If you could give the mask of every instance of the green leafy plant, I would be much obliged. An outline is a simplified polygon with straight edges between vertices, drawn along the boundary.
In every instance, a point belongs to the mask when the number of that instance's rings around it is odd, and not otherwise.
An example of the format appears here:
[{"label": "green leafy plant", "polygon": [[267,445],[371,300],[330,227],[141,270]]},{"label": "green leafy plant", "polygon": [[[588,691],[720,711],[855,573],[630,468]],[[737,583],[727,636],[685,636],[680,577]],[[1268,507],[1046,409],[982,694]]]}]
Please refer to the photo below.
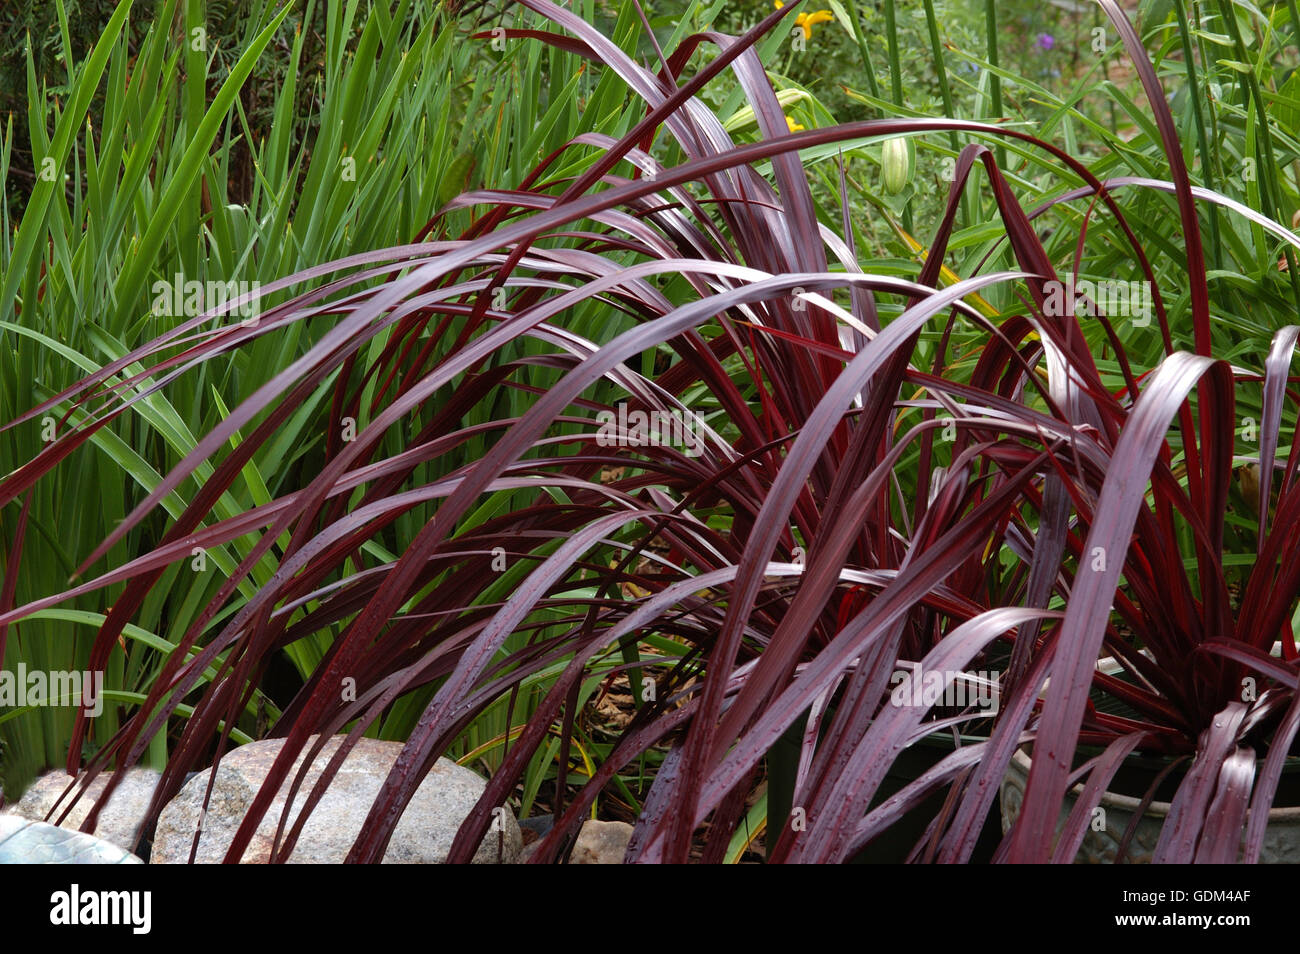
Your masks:
[{"label": "green leafy plant", "polygon": [[[0,223],[0,336],[13,357],[0,364],[0,418],[8,420],[175,324],[216,304],[189,289],[245,289],[240,316],[288,297],[291,289],[269,290],[273,279],[361,247],[382,247],[410,239],[441,205],[480,177],[521,178],[540,153],[581,132],[619,133],[630,121],[609,97],[610,85],[578,80],[546,87],[543,50],[520,44],[499,52],[466,39],[480,21],[460,21],[431,2],[378,3],[360,18],[356,6],[338,3],[245,7],[241,18],[173,0],[133,25],[130,2],[117,3],[90,55],[81,60],[63,4],[54,4],[54,39],[35,36],[27,53],[26,137],[18,137],[13,116],[0,133],[0,164],[7,196],[21,192],[22,219]],[[126,427],[98,431],[90,445],[20,507],[0,514],[0,533],[7,553],[21,536],[25,575],[13,578],[12,600],[28,602],[70,578],[81,555],[120,523],[139,493],[152,491],[242,393],[258,388],[307,350],[316,326],[296,325],[274,339],[259,339],[223,366],[208,365],[188,387],[150,394]],[[111,706],[99,726],[110,736],[124,707],[138,704],[167,652],[217,586],[215,574],[232,572],[250,544],[236,541],[203,554],[204,574],[178,562],[128,629],[104,676]],[[5,669],[85,669],[94,631],[122,588],[118,586],[24,622],[5,645]],[[47,708],[0,715],[5,787],[13,798],[38,770],[68,761],[73,716],[67,709]],[[309,406],[254,457],[215,503],[214,514],[226,517],[264,503],[313,465],[310,441],[301,437]],[[241,739],[276,716],[329,639],[295,645],[276,665],[290,669],[273,695],[258,694],[238,731]],[[202,465],[114,550],[112,560],[156,542],[213,471]],[[54,432],[85,420],[75,411],[0,437],[4,471],[37,454]],[[34,50],[53,42],[67,71],[66,83],[38,71]],[[247,597],[272,574],[273,562],[265,559],[240,592]],[[576,57],[551,57],[547,69],[576,75]],[[148,758],[160,766],[166,759],[166,738],[159,736]],[[284,80],[272,104],[262,94],[279,70]],[[572,96],[595,91],[592,110],[580,113]],[[466,228],[470,212],[450,214],[452,227]],[[13,151],[19,140],[31,142],[30,157]],[[30,164],[30,179],[8,174]],[[241,29],[232,46],[225,31]]]}]

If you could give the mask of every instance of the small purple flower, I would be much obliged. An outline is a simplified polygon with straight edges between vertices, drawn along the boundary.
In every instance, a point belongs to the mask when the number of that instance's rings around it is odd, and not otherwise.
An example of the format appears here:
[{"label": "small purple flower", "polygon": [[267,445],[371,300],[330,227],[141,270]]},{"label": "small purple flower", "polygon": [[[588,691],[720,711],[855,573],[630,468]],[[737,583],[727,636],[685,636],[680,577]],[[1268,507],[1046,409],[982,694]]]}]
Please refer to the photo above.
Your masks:
[{"label": "small purple flower", "polygon": [[1039,48],[1045,51],[1050,50],[1054,47],[1055,43],[1054,37],[1048,33],[1041,33],[1037,35],[1036,44]]}]

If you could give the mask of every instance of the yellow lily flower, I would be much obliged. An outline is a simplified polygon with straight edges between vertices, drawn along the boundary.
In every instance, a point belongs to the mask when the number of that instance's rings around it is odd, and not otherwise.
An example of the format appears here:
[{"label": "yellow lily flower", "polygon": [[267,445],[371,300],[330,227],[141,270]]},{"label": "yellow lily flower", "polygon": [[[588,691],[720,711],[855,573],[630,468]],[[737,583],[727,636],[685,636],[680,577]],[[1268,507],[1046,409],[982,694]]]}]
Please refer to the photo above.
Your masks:
[{"label": "yellow lily flower", "polygon": [[[812,27],[818,24],[832,21],[835,15],[829,10],[820,10],[810,14],[801,12],[796,18],[795,26],[802,29],[806,40],[812,39]],[[774,0],[775,7],[780,10],[785,4],[780,0]]]},{"label": "yellow lily flower", "polygon": [[787,125],[790,132],[800,131],[805,129],[805,126],[796,122],[787,115],[786,118]]}]

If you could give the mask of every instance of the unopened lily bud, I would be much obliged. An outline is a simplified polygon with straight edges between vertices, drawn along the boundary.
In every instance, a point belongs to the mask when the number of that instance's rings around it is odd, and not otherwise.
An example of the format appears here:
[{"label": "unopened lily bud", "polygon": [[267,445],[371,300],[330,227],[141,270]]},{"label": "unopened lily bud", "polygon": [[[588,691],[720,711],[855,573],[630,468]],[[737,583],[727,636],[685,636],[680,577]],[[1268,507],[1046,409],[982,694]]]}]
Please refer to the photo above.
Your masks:
[{"label": "unopened lily bud", "polygon": [[911,164],[907,142],[902,136],[885,140],[882,150],[881,178],[885,191],[894,196],[901,192],[911,177]]}]

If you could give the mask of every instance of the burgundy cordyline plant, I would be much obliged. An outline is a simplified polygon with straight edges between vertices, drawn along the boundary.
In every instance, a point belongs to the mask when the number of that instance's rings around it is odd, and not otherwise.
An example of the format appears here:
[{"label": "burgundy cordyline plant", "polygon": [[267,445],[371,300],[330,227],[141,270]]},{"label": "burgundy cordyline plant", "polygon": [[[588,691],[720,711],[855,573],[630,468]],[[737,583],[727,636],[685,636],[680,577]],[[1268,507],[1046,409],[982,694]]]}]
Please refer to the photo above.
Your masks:
[{"label": "burgundy cordyline plant", "polygon": [[[431,694],[348,859],[379,861],[405,805],[434,762],[489,704],[543,690],[455,841],[450,860],[467,862],[550,733],[560,730],[555,824],[531,860],[561,859],[598,794],[647,751],[665,752],[634,829],[629,862],[721,861],[777,741],[801,732],[791,797],[801,824],[769,819],[770,861],[847,861],[935,792],[943,794],[912,859],[968,862],[1015,749],[1033,742],[1025,801],[994,859],[1015,862],[1071,861],[1094,807],[1131,752],[1184,758],[1184,771],[1156,852],[1157,861],[1255,860],[1300,711],[1291,617],[1300,580],[1295,443],[1280,463],[1295,326],[1280,330],[1258,372],[1237,369],[1210,354],[1211,315],[1196,203],[1217,201],[1295,246],[1297,237],[1253,211],[1191,185],[1164,97],[1135,32],[1112,1],[1101,2],[1135,62],[1167,151],[1171,180],[1098,180],[1064,151],[1022,132],[974,122],[930,119],[864,121],[792,134],[753,45],[799,4],[778,10],[741,38],[703,33],[641,66],[585,21],[546,0],[521,0],[557,31],[514,31],[613,69],[645,103],[645,118],[620,142],[587,135],[571,146],[599,151],[583,174],[557,182],[548,156],[520,188],[468,192],[453,203],[478,215],[455,239],[435,220],[417,242],[323,264],[261,291],[309,288],[246,325],[204,314],[93,374],[8,426],[74,407],[89,416],[0,483],[0,503],[11,504],[91,437],[159,389],[184,386],[197,369],[300,321],[319,329],[308,351],[237,405],[82,564],[85,573],[206,460],[216,469],[155,546],[67,591],[14,608],[12,574],[21,573],[21,534],[11,547],[0,626],[80,594],[124,582],[100,630],[91,668],[100,668],[168,565],[251,533],[257,544],[185,633],[125,726],[88,762],[88,773],[137,763],[158,731],[179,731],[149,817],[220,753],[272,655],[308,634],[335,633],[326,655],[269,733],[286,743],[226,855],[237,861],[286,778],[310,809],[353,743],[400,699],[423,687]],[[1104,315],[1123,385],[1105,384],[1074,316],[1044,309],[1057,272],[1032,224],[1054,204],[1076,202],[1112,216],[1153,290],[1156,274],[1112,194],[1128,188],[1172,193],[1184,228],[1194,352],[1177,351],[1158,290],[1153,304],[1167,355],[1155,368],[1133,368]],[[844,223],[819,223],[800,149],[932,131],[966,136],[946,209],[915,282],[872,273]],[[594,658],[614,648],[630,678],[657,682],[604,760],[580,786],[565,774],[580,688]],[[257,450],[322,392],[320,466],[266,505],[214,520],[213,506]],[[1239,387],[1263,388],[1258,460],[1260,480],[1256,558],[1235,594],[1225,579],[1224,535]],[[969,276],[942,288],[940,272],[962,190],[986,178],[1019,269]],[[924,671],[1001,670],[999,713],[890,705],[895,671],[919,662]],[[1002,136],[1048,152],[1077,188],[1041,209],[1023,210],[984,144]],[[728,68],[745,91],[762,137],[738,146],[695,93]],[[692,446],[604,438],[601,412],[655,413],[691,427]],[[899,754],[929,735],[972,730],[915,781],[882,798],[882,784]],[[599,345],[566,328],[566,313],[595,299],[632,320],[614,339]],[[300,790],[292,766],[313,735],[349,734],[317,785]],[[949,334],[976,329],[986,342],[963,373],[947,372]],[[976,292],[1009,282],[1020,301],[992,320],[968,303]],[[237,587],[267,553],[277,570],[249,599]],[[917,365],[917,340],[925,328],[943,330],[938,354]],[[493,414],[495,397],[510,391],[526,405],[522,415]],[[288,858],[303,825],[281,825],[276,859]],[[694,51],[712,46],[717,55],[688,80],[682,74]],[[683,160],[664,168],[651,152],[667,136]],[[392,527],[417,513],[419,531],[393,545]],[[514,575],[506,595],[492,563],[504,553]],[[82,716],[68,759],[77,769],[88,724]],[[1082,795],[1062,827],[1066,791],[1082,780]],[[906,307],[882,325],[881,295]],[[337,424],[347,417],[366,422],[345,442]],[[1094,704],[1103,695],[1124,703],[1124,715]],[[485,438],[487,452],[467,457],[461,447]],[[556,383],[532,386],[540,368]]]}]

